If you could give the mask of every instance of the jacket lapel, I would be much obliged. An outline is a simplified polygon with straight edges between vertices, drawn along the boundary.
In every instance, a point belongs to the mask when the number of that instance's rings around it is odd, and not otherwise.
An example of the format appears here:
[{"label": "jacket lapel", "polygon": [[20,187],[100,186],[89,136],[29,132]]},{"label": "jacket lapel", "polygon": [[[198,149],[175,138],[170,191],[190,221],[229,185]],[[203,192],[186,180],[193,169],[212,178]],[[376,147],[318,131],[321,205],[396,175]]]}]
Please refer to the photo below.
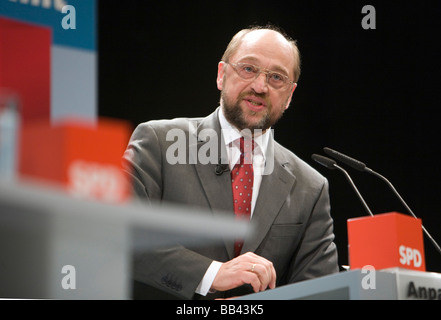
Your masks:
[{"label": "jacket lapel", "polygon": [[[194,131],[189,133],[195,135],[193,138],[195,145],[189,147],[195,147],[198,155],[200,151],[205,154],[208,149],[212,151],[216,146],[217,150],[216,157],[219,161],[215,161],[205,164],[201,163],[200,159],[193,159],[194,165],[207,199],[209,203],[214,215],[229,216],[234,219],[233,196],[231,186],[231,182],[230,171],[228,166],[228,162],[226,158],[226,148],[224,143],[218,118],[218,108],[214,113],[203,119]],[[224,239],[226,250],[230,259],[234,258],[234,239]],[[207,148],[207,144],[211,142],[207,140],[205,134],[200,134],[205,131],[207,133],[213,133],[215,139],[212,142],[212,148]],[[226,164],[228,170],[220,174],[216,174],[216,167],[219,163]],[[213,155],[212,160],[216,159]],[[217,144],[213,142],[215,140]]]},{"label": "jacket lapel", "polygon": [[[202,119],[198,126],[189,134],[194,136],[191,141],[195,141],[195,146],[190,145],[190,149],[195,148],[194,156],[198,158],[190,160],[193,162],[197,173],[202,185],[211,208],[215,212],[219,212],[216,210],[221,210],[222,214],[228,214],[234,216],[230,174],[227,160],[226,159],[226,148],[224,144],[217,113],[218,109],[206,118]],[[225,171],[221,174],[216,174],[216,168],[220,162],[226,164]],[[206,164],[207,159],[212,159]],[[216,154],[209,154],[213,152]]]}]

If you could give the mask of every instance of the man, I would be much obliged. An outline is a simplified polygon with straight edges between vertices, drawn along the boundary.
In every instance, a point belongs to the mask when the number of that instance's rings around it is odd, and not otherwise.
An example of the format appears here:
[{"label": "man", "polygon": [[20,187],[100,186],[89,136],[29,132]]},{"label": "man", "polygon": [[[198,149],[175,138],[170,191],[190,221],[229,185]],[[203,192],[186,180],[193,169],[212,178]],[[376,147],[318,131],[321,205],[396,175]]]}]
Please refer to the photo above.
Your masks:
[{"label": "man", "polygon": [[[125,163],[132,179],[135,193],[148,201],[174,202],[205,208],[214,214],[231,213],[231,217],[244,216],[254,224],[256,231],[251,238],[244,241],[226,241],[218,245],[189,248],[177,246],[136,255],[134,263],[134,298],[154,298],[160,291],[176,298],[193,299],[225,298],[274,288],[286,284],[321,276],[338,271],[336,246],[333,242],[333,223],[331,219],[327,180],[295,155],[274,141],[271,128],[288,108],[300,74],[300,57],[295,41],[272,27],[257,27],[240,31],[230,42],[218,67],[217,85],[221,93],[220,107],[206,118],[152,121],[139,125],[134,132],[124,156]],[[177,131],[185,133],[185,141],[195,141],[188,149],[194,148],[197,155],[203,154],[208,143],[218,142],[219,154],[212,150],[215,161],[194,161],[187,152],[180,164],[173,156],[177,150],[172,133]],[[210,139],[204,139],[207,129]]]}]

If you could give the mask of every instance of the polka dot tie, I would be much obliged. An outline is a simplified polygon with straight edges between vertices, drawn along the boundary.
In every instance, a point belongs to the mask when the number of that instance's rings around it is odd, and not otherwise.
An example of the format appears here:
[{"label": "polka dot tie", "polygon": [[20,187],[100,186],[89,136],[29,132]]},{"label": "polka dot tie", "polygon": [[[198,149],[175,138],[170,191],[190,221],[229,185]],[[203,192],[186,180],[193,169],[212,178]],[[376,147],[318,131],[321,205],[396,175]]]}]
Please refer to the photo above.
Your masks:
[{"label": "polka dot tie", "polygon": [[[231,172],[231,173],[234,207],[234,211],[237,219],[249,221],[251,213],[251,208],[253,185],[253,178],[252,153],[254,145],[253,141],[250,139],[244,139],[243,136],[240,140],[240,158],[238,163],[236,164]],[[243,240],[237,239],[235,242],[235,256],[239,256],[242,249]]]}]

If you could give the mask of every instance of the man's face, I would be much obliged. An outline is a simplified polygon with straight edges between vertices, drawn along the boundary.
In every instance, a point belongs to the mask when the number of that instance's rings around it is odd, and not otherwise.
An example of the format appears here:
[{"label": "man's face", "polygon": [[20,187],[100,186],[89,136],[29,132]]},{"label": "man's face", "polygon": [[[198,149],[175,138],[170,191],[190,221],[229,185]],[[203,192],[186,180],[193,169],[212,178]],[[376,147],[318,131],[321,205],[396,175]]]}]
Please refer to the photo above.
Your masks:
[{"label": "man's face", "polygon": [[[218,69],[217,84],[221,94],[221,105],[227,120],[240,130],[247,128],[251,130],[258,129],[266,130],[277,122],[289,106],[296,84],[290,84],[283,88],[275,89],[268,84],[266,74],[262,72],[256,79],[246,80],[240,77],[230,64],[219,62]],[[256,30],[245,35],[237,50],[229,59],[229,63],[248,63],[259,67],[264,70],[270,70],[288,76],[290,80],[294,80],[294,58],[291,46],[281,35],[274,31],[268,30]]]}]

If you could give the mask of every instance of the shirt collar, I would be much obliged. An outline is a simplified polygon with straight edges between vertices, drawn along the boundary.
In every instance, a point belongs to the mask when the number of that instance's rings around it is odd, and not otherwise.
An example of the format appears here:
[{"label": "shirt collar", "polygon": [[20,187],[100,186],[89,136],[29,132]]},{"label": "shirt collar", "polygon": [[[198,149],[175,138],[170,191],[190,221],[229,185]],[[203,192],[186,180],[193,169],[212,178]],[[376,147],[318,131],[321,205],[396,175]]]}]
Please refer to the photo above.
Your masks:
[{"label": "shirt collar", "polygon": [[[243,136],[239,130],[228,122],[224,115],[222,106],[219,109],[219,118],[221,129],[225,143],[227,148],[236,140]],[[265,158],[268,144],[271,134],[272,129],[268,129],[264,133],[254,137],[254,141],[256,145],[253,152],[261,153],[265,160]]]}]

